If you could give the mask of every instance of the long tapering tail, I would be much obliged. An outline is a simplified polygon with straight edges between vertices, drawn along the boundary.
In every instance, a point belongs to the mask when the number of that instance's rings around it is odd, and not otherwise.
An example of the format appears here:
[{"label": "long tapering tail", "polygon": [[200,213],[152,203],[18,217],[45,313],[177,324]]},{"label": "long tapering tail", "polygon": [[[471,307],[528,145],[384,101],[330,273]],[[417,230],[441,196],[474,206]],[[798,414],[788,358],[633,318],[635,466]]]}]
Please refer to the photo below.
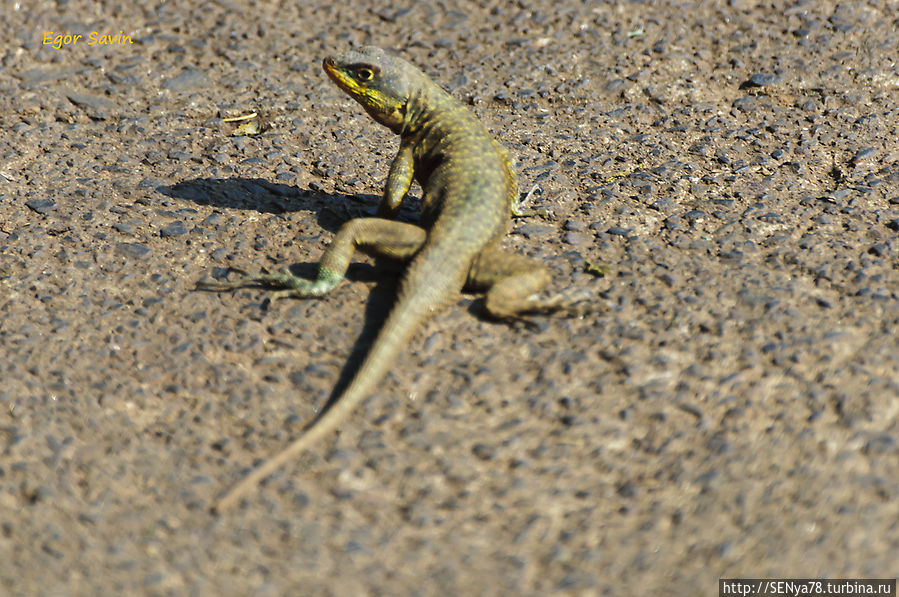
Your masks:
[{"label": "long tapering tail", "polygon": [[306,426],[302,435],[290,443],[287,447],[254,470],[217,501],[212,508],[213,513],[221,513],[227,510],[265,478],[298,456],[326,435],[334,431],[373,390],[406,345],[414,332],[421,323],[460,293],[465,276],[465,271],[450,272],[428,267],[429,258],[414,261],[401,284],[397,302],[386,320],[362,365],[344,392],[337,400],[333,401]]}]

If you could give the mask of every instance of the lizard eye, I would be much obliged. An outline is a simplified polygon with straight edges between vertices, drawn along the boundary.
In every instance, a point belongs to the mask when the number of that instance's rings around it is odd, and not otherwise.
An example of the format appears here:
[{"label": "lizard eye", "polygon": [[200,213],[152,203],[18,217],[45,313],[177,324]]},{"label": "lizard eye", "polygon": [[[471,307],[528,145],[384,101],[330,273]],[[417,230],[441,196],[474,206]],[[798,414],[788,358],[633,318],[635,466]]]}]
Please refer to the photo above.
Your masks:
[{"label": "lizard eye", "polygon": [[356,72],[357,78],[362,81],[370,81],[373,77],[373,73],[371,69],[365,68],[359,68]]}]

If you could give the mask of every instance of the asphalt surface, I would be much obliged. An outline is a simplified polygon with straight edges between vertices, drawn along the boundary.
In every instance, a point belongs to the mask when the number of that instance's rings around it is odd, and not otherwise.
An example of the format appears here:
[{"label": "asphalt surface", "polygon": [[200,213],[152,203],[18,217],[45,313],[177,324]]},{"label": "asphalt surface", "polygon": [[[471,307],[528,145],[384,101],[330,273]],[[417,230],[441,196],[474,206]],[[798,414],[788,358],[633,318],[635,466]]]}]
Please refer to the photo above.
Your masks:
[{"label": "asphalt surface", "polygon": [[[146,7],[73,1],[1,5],[0,131],[0,592],[6,595],[711,595],[721,577],[899,577],[899,212],[899,6],[894,2],[489,2],[448,4],[167,2]],[[194,291],[196,281],[234,266],[252,271],[290,267],[307,276],[343,220],[372,213],[398,141],[329,82],[319,67],[323,56],[362,43],[396,50],[470,105],[516,158],[520,185],[548,215],[516,220],[505,246],[547,262],[555,274],[554,290],[590,292],[595,310],[581,317],[543,316],[512,325],[480,319],[478,295],[468,295],[424,326],[395,368],[340,432],[270,480],[232,512],[216,518],[207,511],[213,499],[294,437],[355,367],[390,306],[399,270],[361,258],[346,283],[325,300],[272,302],[263,288],[221,294]],[[256,111],[266,124],[260,135],[235,137],[226,118]],[[415,221],[414,200],[401,217]]]}]

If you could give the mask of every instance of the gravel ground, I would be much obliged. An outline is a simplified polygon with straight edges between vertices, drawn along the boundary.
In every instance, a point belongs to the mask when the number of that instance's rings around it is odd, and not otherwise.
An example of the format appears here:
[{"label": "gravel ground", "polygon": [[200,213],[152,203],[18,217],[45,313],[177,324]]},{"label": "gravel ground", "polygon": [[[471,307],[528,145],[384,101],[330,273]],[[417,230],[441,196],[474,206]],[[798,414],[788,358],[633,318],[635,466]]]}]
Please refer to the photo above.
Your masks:
[{"label": "gravel ground", "polygon": [[[5,118],[0,140],[0,591],[8,595],[711,595],[720,576],[897,577],[899,573],[899,89],[897,2],[463,2],[457,10],[420,3],[338,3],[158,2],[151,7],[63,0],[1,5],[0,102]],[[345,284],[324,301],[273,301],[259,288],[221,294],[193,291],[196,280],[231,266],[252,270],[288,267],[308,275],[341,221],[372,212],[397,142],[327,80],[319,65],[326,54],[369,42],[399,51],[472,107],[515,157],[521,185],[549,215],[515,221],[506,246],[544,260],[556,275],[555,287],[585,289],[595,296],[596,311],[583,317],[537,317],[528,326],[479,320],[477,296],[467,296],[425,326],[383,384],[336,436],[271,479],[233,512],[210,516],[210,501],[295,436],[357,362],[391,304],[398,270],[362,259]],[[259,136],[232,137],[224,118],[258,110],[268,126]],[[44,44],[45,33],[84,36],[57,49]],[[92,34],[121,33],[132,43],[90,44]]]}]

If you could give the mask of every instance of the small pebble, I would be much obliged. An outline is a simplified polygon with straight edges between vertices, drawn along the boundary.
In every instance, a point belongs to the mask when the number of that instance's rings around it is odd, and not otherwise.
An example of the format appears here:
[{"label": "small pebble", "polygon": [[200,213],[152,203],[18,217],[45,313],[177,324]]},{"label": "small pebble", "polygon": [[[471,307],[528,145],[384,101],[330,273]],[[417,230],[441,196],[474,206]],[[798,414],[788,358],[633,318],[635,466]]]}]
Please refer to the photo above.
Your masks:
[{"label": "small pebble", "polygon": [[489,445],[481,443],[477,443],[472,448],[472,453],[478,458],[485,461],[492,460],[495,456],[496,449]]},{"label": "small pebble", "polygon": [[163,237],[171,237],[184,235],[188,232],[186,224],[182,221],[175,221],[163,227],[160,231],[160,235]]},{"label": "small pebble", "polygon": [[34,199],[25,202],[25,205],[34,211],[42,215],[46,215],[56,209],[56,203],[50,199]]},{"label": "small pebble", "polygon": [[563,237],[563,241],[567,244],[578,246],[582,246],[588,244],[592,241],[592,236],[584,233],[576,232],[566,232]]},{"label": "small pebble", "polygon": [[186,69],[177,76],[162,83],[162,88],[172,91],[181,92],[195,91],[212,85],[210,78],[202,71],[194,69]]},{"label": "small pebble", "polygon": [[752,75],[749,79],[740,85],[740,89],[762,87],[776,84],[781,82],[781,77],[765,73],[757,73]]},{"label": "small pebble", "polygon": [[151,253],[151,249],[144,245],[139,243],[119,243],[116,247],[117,253],[128,258],[142,259]]},{"label": "small pebble", "polygon": [[692,224],[698,223],[706,218],[706,212],[699,210],[691,210],[684,214],[684,217]]},{"label": "small pebble", "polygon": [[870,160],[875,156],[877,152],[875,148],[863,148],[856,153],[851,160],[851,165],[856,166],[866,161]]}]

